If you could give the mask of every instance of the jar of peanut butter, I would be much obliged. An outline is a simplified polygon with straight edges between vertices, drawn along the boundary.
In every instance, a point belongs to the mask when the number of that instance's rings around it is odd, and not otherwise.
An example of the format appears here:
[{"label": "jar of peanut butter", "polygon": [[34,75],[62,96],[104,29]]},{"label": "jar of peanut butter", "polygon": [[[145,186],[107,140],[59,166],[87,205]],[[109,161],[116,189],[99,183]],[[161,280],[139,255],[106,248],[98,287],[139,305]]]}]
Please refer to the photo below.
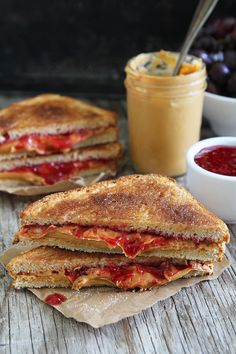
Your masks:
[{"label": "jar of peanut butter", "polygon": [[172,72],[179,54],[162,51],[155,53],[140,54],[136,57],[129,60],[125,69],[127,74],[125,84],[127,91],[128,122],[130,151],[134,167],[138,172],[149,173],[158,173],[170,176],[177,176],[185,173],[186,169],[185,156],[188,148],[199,140],[202,115],[203,101],[204,91],[206,87],[206,73],[205,66],[200,59],[190,56],[186,57],[186,61],[182,66],[178,76],[172,76]]}]

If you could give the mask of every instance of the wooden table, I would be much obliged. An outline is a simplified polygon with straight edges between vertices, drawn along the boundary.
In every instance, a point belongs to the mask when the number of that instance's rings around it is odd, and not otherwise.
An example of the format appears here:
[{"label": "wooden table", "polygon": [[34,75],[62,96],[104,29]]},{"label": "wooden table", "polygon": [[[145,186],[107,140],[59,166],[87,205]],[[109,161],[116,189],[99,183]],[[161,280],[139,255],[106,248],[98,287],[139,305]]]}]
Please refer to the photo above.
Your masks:
[{"label": "wooden table", "polygon": [[[24,354],[31,353],[71,354],[78,353],[100,353],[104,354],[119,353],[192,353],[196,354],[217,353],[236,353],[236,332],[235,328],[236,318],[236,282],[235,278],[236,270],[236,226],[229,225],[232,236],[227,255],[232,265],[216,280],[209,282],[203,282],[191,288],[184,289],[174,296],[133,317],[125,319],[115,324],[98,329],[94,329],[87,325],[73,320],[64,318],[59,312],[41,302],[32,294],[26,290],[18,291],[9,288],[10,280],[1,266],[0,273],[0,304],[1,308],[0,325],[0,353]],[[4,250],[11,246],[12,237],[18,227],[18,216],[21,209],[30,201],[37,198],[30,198],[13,196],[2,193],[0,197],[0,250]],[[119,112],[122,139],[126,141],[126,133],[125,106],[124,101],[118,98],[102,100],[95,97],[91,101],[99,105],[113,109]],[[9,96],[0,95],[0,107],[4,107],[13,101],[23,98],[16,94]],[[209,128],[203,127],[203,138],[214,135]],[[122,174],[133,172],[129,162]],[[180,178],[179,182],[184,183],[184,178]]]}]

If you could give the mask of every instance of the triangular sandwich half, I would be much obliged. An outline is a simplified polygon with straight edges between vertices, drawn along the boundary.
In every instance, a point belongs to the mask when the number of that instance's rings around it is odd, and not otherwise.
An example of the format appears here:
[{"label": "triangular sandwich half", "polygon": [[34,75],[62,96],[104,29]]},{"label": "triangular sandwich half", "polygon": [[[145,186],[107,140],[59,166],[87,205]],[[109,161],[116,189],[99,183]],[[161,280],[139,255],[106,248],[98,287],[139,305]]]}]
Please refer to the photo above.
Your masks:
[{"label": "triangular sandwich half", "polygon": [[85,188],[55,194],[46,197],[29,205],[21,214],[21,227],[15,238],[15,242],[24,245],[37,247],[42,246],[55,246],[66,249],[89,252],[118,253],[123,254],[131,259],[138,256],[147,257],[158,257],[205,261],[217,261],[222,259],[225,243],[229,241],[229,233],[226,224],[206,209],[183,188],[172,179],[158,175],[151,175],[137,175],[125,176],[115,180],[102,182]]},{"label": "triangular sandwich half", "polygon": [[7,266],[7,270],[13,279],[13,286],[16,288],[29,287],[33,288],[48,287],[69,287],[78,290],[84,287],[97,286],[110,286],[119,288],[124,290],[139,289],[143,290],[158,287],[180,278],[184,278],[193,276],[211,274],[213,269],[211,262],[190,261],[175,259],[168,259],[153,257],[138,257],[134,259],[130,259],[122,255],[116,255],[97,253],[89,253],[74,251],[70,251],[57,248],[47,247],[40,247],[13,258]]},{"label": "triangular sandwich half", "polygon": [[113,142],[117,140],[117,130],[116,126],[117,116],[115,112],[103,109],[73,98],[52,94],[44,94],[15,103],[4,109],[0,110],[0,160],[11,159],[33,155],[46,155],[56,153],[64,153],[82,147]]}]

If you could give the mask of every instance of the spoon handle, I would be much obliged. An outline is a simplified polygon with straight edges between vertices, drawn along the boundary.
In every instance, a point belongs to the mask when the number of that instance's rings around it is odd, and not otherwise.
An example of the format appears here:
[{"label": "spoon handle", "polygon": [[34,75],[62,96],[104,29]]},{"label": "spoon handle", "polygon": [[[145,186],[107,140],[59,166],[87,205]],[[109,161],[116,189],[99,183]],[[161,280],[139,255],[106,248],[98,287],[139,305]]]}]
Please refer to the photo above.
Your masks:
[{"label": "spoon handle", "polygon": [[173,76],[174,76],[178,75],[180,67],[184,61],[187,54],[191,46],[199,31],[202,27],[213,10],[218,1],[219,0],[200,0],[197,7],[192,20],[188,31],[183,45],[176,65],[173,71]]}]

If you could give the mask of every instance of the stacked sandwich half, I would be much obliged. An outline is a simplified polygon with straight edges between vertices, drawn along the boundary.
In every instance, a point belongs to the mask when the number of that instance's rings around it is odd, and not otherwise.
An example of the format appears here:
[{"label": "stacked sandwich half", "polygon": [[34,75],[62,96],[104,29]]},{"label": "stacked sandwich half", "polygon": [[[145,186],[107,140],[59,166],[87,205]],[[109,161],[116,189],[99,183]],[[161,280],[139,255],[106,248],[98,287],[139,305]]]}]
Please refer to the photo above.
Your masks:
[{"label": "stacked sandwich half", "polygon": [[183,188],[178,185],[171,179],[156,175],[130,175],[116,180],[103,182],[84,188],[56,194],[44,198],[28,206],[21,214],[21,227],[15,238],[14,243],[35,248],[12,259],[6,268],[13,279],[13,286],[17,288],[26,287],[71,287],[78,290],[83,287],[103,285],[114,286],[123,289],[146,289],[160,286],[176,279],[199,275],[212,274],[215,262],[222,260],[225,244],[229,239],[229,233],[225,224],[201,205]]},{"label": "stacked sandwich half", "polygon": [[117,170],[121,152],[121,147],[117,140],[116,113],[92,106],[72,98],[49,94],[42,95],[14,104],[7,108],[0,111],[0,182],[9,186],[28,185],[47,185],[54,184],[62,180],[71,180],[76,179],[80,176],[96,175],[102,172],[114,174]]}]

